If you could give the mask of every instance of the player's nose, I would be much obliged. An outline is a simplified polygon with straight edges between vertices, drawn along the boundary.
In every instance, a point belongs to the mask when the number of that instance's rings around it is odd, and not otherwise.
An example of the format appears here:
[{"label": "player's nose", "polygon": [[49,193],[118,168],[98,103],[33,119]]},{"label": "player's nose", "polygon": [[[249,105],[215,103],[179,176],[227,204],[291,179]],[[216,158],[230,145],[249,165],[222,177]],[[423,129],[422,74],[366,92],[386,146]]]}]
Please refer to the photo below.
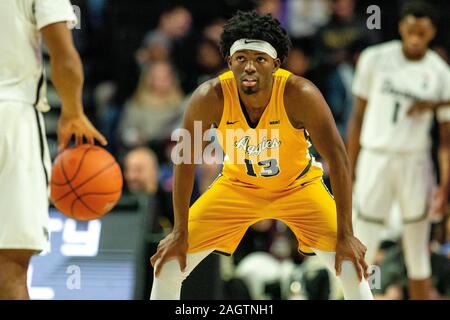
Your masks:
[{"label": "player's nose", "polygon": [[416,36],[411,36],[411,39],[410,37],[409,42],[410,46],[415,47],[419,47],[421,45],[422,41],[420,37]]},{"label": "player's nose", "polygon": [[248,61],[245,65],[244,71],[249,74],[256,72],[256,69],[254,64],[253,61]]}]

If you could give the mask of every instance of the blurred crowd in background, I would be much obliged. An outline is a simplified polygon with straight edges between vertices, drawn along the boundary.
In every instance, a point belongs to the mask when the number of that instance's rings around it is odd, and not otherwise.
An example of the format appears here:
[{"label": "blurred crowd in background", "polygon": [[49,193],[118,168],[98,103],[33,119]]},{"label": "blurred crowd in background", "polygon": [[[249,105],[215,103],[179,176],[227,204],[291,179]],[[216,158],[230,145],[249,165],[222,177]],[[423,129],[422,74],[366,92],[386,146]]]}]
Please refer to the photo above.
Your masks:
[{"label": "blurred crowd in background", "polygon": [[[223,24],[238,10],[256,10],[262,13],[269,13],[278,18],[292,39],[293,47],[283,67],[297,75],[306,77],[319,87],[330,107],[343,141],[353,102],[351,87],[356,62],[361,51],[368,46],[398,37],[397,27],[399,13],[406,0],[378,1],[358,0],[217,0],[213,1],[87,0],[72,0],[72,4],[80,7],[80,26],[73,31],[75,43],[83,60],[85,74],[84,103],[87,114],[109,141],[108,150],[122,163],[126,185],[126,192],[147,194],[153,199],[151,232],[162,235],[170,229],[173,221],[172,196],[172,165],[170,156],[174,143],[171,139],[171,132],[179,126],[189,96],[198,85],[226,70],[227,66],[219,51],[219,40]],[[221,261],[217,271],[224,284],[222,298],[273,299],[341,299],[342,294],[329,272],[313,257],[299,255],[295,238],[286,226],[276,221],[268,220],[260,222],[249,229],[236,253],[231,257]],[[406,299],[408,295],[406,272],[401,253],[400,226],[394,215],[392,224],[386,231],[386,236],[377,258],[382,274],[376,293],[378,298],[391,299]],[[434,298],[450,298],[450,221],[448,213],[434,222],[430,239],[435,290]],[[431,45],[449,63],[450,38],[445,25],[449,21],[450,1],[429,1],[448,16],[441,17],[437,37]],[[205,191],[221,169],[220,165],[204,165],[198,166],[192,202]],[[49,101],[54,108],[47,116],[47,128],[52,155],[56,155],[56,117],[59,111],[59,101],[49,81]],[[369,30],[366,25],[367,7],[374,4],[381,8],[381,29]]]}]

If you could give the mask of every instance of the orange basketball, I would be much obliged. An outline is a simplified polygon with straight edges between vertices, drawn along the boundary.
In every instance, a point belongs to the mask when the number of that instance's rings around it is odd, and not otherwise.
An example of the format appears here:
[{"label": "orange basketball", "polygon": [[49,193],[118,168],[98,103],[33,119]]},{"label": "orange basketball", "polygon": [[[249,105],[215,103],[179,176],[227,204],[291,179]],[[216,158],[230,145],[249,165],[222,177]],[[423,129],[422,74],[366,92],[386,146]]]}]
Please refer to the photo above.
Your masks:
[{"label": "orange basketball", "polygon": [[85,144],[80,146],[67,149],[60,153],[55,160],[52,170],[51,183],[51,198],[54,206],[64,214],[71,218],[78,220],[88,220],[98,218],[110,211],[115,205],[121,196],[123,181],[121,170],[118,164],[112,155],[102,148],[94,145]]}]

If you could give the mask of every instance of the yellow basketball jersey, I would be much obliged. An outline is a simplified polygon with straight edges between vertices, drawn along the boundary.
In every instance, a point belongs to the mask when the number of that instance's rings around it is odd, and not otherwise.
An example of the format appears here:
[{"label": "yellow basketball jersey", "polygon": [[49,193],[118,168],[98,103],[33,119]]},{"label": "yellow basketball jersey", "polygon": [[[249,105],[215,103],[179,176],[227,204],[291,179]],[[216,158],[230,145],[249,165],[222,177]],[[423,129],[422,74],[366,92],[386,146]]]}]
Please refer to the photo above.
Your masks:
[{"label": "yellow basketball jersey", "polygon": [[224,107],[221,121],[217,129],[218,140],[226,154],[222,174],[232,181],[250,186],[274,190],[282,190],[289,186],[306,174],[310,167],[314,166],[318,176],[322,174],[321,165],[314,161],[308,150],[310,145],[307,132],[303,129],[297,129],[292,126],[286,112],[284,104],[284,90],[286,82],[291,73],[279,68],[274,74],[274,79],[270,101],[255,128],[250,127],[240,102],[236,81],[231,71],[226,72],[219,76],[224,98]]}]

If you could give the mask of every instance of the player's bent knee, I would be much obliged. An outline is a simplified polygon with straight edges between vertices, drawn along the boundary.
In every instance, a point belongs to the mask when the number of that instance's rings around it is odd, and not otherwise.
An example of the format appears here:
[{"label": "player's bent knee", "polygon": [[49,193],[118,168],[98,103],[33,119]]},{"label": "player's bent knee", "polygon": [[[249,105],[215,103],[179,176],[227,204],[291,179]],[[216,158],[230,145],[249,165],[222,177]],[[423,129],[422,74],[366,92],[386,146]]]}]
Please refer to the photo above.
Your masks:
[{"label": "player's bent knee", "polygon": [[354,265],[352,261],[347,260],[343,260],[341,266],[341,274],[339,278],[341,278],[341,281],[349,281],[353,282],[358,283],[360,282]]},{"label": "player's bent knee", "polygon": [[[26,286],[28,266],[31,256],[36,252],[29,250],[0,250],[0,290],[2,294],[0,295],[17,290],[17,288]],[[13,296],[9,297],[13,299]]]},{"label": "player's bent knee", "polygon": [[158,281],[174,283],[181,283],[186,279],[189,274],[190,273],[185,272],[181,272],[179,262],[176,260],[170,260],[165,263],[162,267],[158,276],[154,275],[154,277],[159,280]]},{"label": "player's bent knee", "polygon": [[7,277],[16,276],[14,275],[21,276],[26,275],[28,268],[29,263],[32,256],[35,252],[31,250],[0,250],[0,271],[1,269],[0,278],[3,273],[3,276]]},{"label": "player's bent knee", "polygon": [[352,261],[344,260],[341,266],[341,275],[338,277],[341,283],[344,293],[345,299],[358,300],[373,300],[373,296],[371,292],[370,287],[368,283],[364,278],[360,282],[356,269]]}]

